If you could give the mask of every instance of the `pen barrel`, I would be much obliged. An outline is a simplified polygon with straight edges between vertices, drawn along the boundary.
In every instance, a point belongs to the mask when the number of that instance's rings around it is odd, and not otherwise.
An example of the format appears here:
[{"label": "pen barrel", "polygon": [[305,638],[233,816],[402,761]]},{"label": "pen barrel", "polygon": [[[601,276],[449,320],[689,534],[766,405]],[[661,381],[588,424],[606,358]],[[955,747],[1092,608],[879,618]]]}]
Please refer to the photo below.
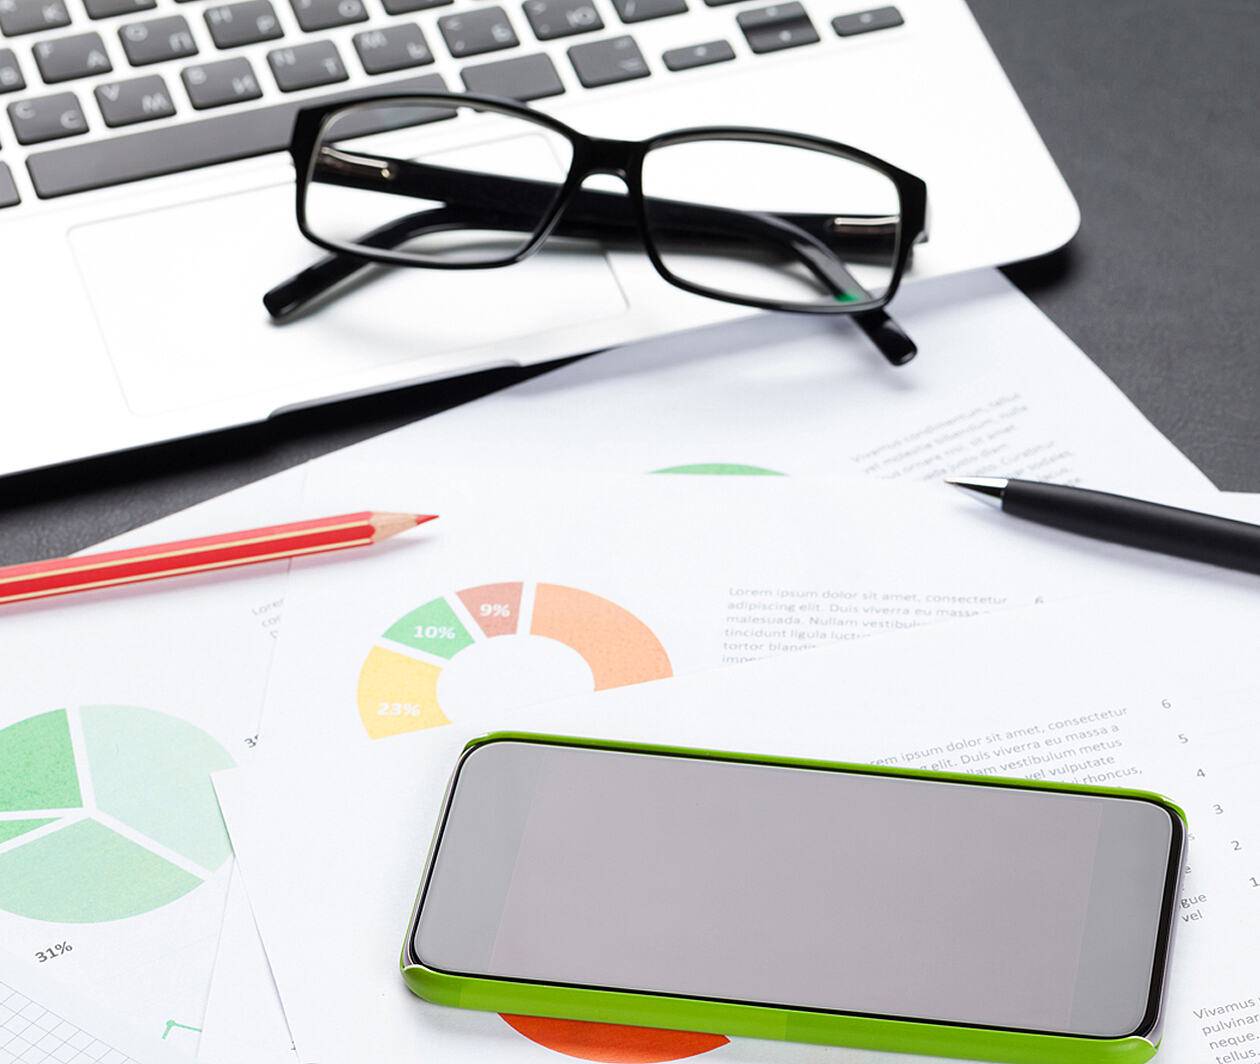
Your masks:
[{"label": "pen barrel", "polygon": [[1011,479],[1002,494],[1002,510],[1009,514],[1089,537],[1260,575],[1260,526],[1203,513],[1086,489]]}]

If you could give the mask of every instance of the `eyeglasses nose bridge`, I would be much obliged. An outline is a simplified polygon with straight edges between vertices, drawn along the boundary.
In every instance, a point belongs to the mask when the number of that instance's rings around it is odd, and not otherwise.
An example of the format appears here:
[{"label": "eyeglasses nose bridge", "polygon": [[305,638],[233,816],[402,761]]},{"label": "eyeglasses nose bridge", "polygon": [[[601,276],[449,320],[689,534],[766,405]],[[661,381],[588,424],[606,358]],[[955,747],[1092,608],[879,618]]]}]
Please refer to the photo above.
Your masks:
[{"label": "eyeglasses nose bridge", "polygon": [[604,138],[588,138],[575,155],[573,162],[574,173],[581,180],[596,174],[610,174],[628,182],[639,147],[638,142]]}]

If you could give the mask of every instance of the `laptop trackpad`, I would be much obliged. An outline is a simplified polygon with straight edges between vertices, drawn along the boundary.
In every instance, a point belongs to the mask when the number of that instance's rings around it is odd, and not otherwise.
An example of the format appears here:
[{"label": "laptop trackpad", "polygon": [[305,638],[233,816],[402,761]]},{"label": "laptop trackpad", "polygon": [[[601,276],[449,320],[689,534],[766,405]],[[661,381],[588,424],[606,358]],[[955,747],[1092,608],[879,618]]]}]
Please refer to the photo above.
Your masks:
[{"label": "laptop trackpad", "polygon": [[[276,407],[458,371],[458,352],[502,342],[496,354],[467,360],[482,365],[515,361],[510,340],[624,313],[628,305],[604,255],[543,252],[514,266],[487,270],[373,269],[371,278],[303,318],[279,326],[271,322],[260,300],[265,291],[317,260],[323,253],[300,236],[293,218],[293,188],[291,182],[73,228],[69,238],[129,406],[139,414],[154,414],[277,389]],[[141,276],[120,264],[148,264]]]}]

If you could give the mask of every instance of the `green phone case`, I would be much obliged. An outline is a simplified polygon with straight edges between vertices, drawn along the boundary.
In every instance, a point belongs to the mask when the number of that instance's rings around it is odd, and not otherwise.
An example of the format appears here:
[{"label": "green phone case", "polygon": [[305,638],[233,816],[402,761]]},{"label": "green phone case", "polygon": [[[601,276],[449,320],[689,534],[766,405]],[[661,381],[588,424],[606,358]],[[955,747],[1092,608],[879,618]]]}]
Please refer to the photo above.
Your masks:
[{"label": "green phone case", "polygon": [[[883,1051],[1030,1064],[1132,1064],[1150,1060],[1158,1048],[1158,1018],[1147,1035],[1115,1038],[1064,1035],[903,1020],[791,1008],[701,1000],[664,995],[548,985],[445,973],[409,959],[410,945],[442,820],[440,816],[402,951],[402,975],[408,987],[419,997],[437,1004],[490,1011],[852,1047]],[[1171,811],[1182,823],[1177,868],[1184,864],[1185,814],[1179,807],[1156,793],[1135,790],[895,768],[519,732],[497,732],[470,741],[462,752],[459,764],[475,749],[490,742],[520,741],[843,771],[919,779],[942,780],[1146,799]],[[1163,939],[1171,946],[1172,905],[1164,913]],[[443,805],[444,813],[458,770],[457,764]],[[1158,995],[1162,1003],[1164,977],[1161,971]]]}]

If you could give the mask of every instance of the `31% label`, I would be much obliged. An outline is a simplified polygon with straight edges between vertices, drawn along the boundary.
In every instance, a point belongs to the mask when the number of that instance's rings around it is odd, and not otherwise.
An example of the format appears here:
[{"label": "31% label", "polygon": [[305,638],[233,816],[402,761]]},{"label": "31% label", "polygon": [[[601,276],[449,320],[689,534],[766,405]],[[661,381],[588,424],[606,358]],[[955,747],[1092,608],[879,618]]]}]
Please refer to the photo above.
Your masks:
[{"label": "31% label", "polygon": [[40,963],[44,963],[59,956],[73,951],[73,946],[66,941],[46,947],[44,950],[36,951],[35,956]]}]

